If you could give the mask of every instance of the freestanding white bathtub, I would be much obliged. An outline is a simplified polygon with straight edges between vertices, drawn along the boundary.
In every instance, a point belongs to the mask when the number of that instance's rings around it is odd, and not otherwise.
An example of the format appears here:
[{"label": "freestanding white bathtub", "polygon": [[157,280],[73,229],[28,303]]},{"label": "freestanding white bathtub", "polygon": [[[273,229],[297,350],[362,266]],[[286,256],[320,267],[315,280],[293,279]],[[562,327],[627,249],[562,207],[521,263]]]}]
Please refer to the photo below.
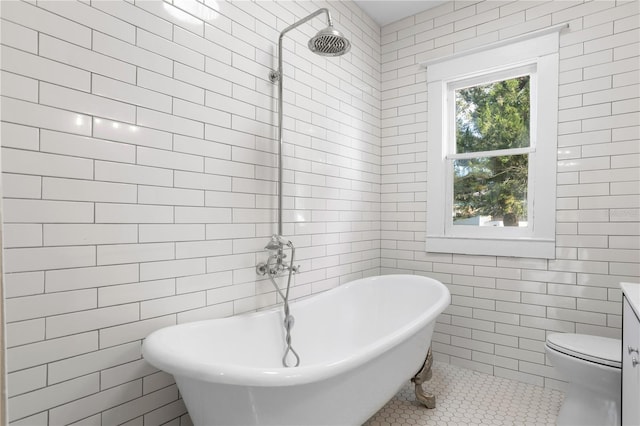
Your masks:
[{"label": "freestanding white bathtub", "polygon": [[442,283],[426,277],[407,275],[388,275],[357,280],[328,291],[291,304],[291,314],[296,318],[292,332],[292,342],[301,359],[300,367],[284,368],[281,363],[284,348],[283,315],[280,307],[267,311],[225,318],[183,324],[158,330],[144,340],[143,355],[148,362],[174,376],[192,420],[196,426],[229,425],[361,425],[395,395],[403,385],[421,368],[429,346],[436,317],[450,304],[450,293]]}]

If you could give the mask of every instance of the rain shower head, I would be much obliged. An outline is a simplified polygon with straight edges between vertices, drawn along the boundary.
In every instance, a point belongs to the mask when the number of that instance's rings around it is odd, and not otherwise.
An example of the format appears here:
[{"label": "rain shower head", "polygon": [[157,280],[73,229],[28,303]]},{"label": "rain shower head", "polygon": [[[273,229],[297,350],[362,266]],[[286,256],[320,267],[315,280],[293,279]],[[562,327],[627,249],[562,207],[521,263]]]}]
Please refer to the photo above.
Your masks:
[{"label": "rain shower head", "polygon": [[334,29],[332,25],[328,25],[330,26],[320,31],[308,41],[308,46],[311,51],[322,56],[339,56],[347,53],[350,49],[351,45],[348,39],[338,30]]}]

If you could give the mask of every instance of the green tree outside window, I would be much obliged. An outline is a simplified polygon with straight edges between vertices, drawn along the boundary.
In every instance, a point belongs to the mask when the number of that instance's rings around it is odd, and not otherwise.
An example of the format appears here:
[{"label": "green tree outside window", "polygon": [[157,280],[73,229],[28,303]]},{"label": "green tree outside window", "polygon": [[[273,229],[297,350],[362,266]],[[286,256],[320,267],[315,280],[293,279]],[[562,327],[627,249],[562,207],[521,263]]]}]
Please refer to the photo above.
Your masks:
[{"label": "green tree outside window", "polygon": [[492,155],[490,151],[525,148],[530,146],[530,76],[523,76],[487,84],[455,90],[456,114],[456,153],[479,153],[478,157],[454,160],[454,223],[464,219],[481,216],[491,216],[492,220],[501,220],[505,226],[518,226],[520,220],[527,220],[528,154],[501,152],[501,155]]}]

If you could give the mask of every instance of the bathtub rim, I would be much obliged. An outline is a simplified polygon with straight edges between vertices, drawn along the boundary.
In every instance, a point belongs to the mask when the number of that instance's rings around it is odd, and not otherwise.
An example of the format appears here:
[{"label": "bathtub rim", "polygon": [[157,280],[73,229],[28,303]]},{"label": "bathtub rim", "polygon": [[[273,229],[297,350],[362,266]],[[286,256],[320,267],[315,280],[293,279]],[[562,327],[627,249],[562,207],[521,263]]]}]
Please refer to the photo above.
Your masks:
[{"label": "bathtub rim", "polygon": [[364,285],[365,281],[397,278],[426,280],[439,289],[428,309],[404,325],[404,327],[389,334],[385,338],[364,346],[349,356],[336,361],[317,363],[293,368],[277,367],[251,367],[242,365],[200,362],[191,359],[188,366],[163,348],[165,335],[189,329],[204,327],[211,322],[228,322],[241,321],[248,317],[256,318],[267,315],[280,315],[281,305],[263,311],[240,314],[228,317],[197,321],[169,326],[155,331],[144,339],[142,350],[143,357],[155,367],[173,375],[201,381],[229,385],[268,387],[299,385],[322,381],[343,373],[369,361],[408,339],[430,324],[435,322],[436,318],[450,303],[451,296],[447,287],[438,280],[426,276],[405,274],[392,274],[361,278],[320,293],[292,302],[292,307],[313,303],[314,299],[325,297],[335,297],[335,291],[347,291],[350,286]]}]

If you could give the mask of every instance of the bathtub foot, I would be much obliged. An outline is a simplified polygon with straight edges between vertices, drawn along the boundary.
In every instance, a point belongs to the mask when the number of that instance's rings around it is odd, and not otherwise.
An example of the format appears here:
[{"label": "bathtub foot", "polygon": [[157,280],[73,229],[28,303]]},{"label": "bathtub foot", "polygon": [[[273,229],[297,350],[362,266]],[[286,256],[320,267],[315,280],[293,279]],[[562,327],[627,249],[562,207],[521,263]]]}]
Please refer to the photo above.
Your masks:
[{"label": "bathtub foot", "polygon": [[421,369],[411,380],[415,385],[415,393],[417,401],[426,406],[426,408],[432,409],[436,407],[436,398],[433,394],[425,392],[422,387],[422,384],[432,378],[432,372],[431,368],[433,363],[433,356],[430,346],[425,361]]}]

